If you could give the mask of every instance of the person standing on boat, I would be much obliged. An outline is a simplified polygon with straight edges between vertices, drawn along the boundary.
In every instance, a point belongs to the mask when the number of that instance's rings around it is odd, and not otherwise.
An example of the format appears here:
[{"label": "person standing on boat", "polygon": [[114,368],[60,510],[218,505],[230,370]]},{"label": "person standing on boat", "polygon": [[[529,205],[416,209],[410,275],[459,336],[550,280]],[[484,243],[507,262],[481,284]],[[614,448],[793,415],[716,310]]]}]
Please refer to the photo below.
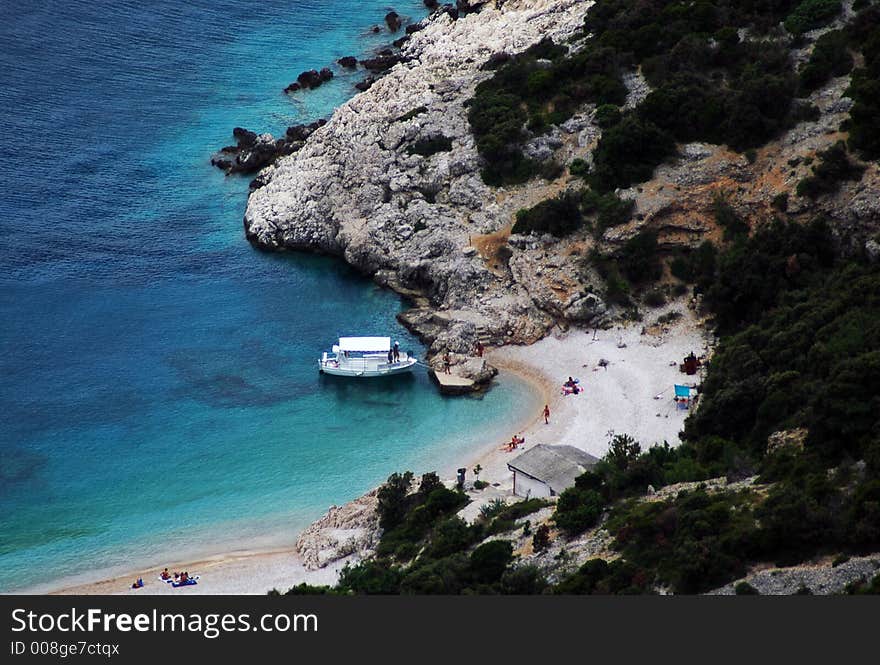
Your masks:
[{"label": "person standing on boat", "polygon": [[396,341],[394,342],[393,353],[393,362],[397,363],[400,359],[399,343]]},{"label": "person standing on boat", "polygon": [[387,356],[388,363],[391,364],[394,362],[394,355],[392,349],[389,349]]}]

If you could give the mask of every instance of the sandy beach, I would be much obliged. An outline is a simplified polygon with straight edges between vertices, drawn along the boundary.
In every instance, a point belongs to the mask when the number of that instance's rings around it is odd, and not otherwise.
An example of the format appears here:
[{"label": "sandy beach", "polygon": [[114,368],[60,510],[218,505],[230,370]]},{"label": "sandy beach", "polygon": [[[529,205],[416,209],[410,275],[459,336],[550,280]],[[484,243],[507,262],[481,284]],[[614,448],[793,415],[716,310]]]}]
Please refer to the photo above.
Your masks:
[{"label": "sandy beach", "polygon": [[[550,423],[545,425],[539,409],[533,414],[523,414],[510,428],[478,448],[466,463],[469,473],[478,463],[483,468],[479,478],[494,485],[489,491],[471,493],[474,501],[466,510],[475,515],[484,501],[511,494],[512,476],[506,464],[524,450],[538,444],[568,444],[601,458],[607,450],[611,433],[627,433],[646,447],[664,441],[676,446],[688,411],[679,409],[673,399],[674,383],[693,384],[700,378],[679,373],[678,364],[691,350],[699,356],[706,352],[704,334],[690,311],[680,303],[650,313],[645,321],[598,331],[573,330],[550,336],[528,347],[506,347],[489,350],[485,357],[503,373],[512,373],[531,383],[551,410]],[[33,592],[69,594],[264,594],[273,589],[285,590],[298,583],[333,584],[348,559],[337,560],[324,568],[309,571],[293,548],[258,552],[243,551],[190,562],[168,562],[170,571],[183,570],[201,577],[197,585],[177,589],[158,579],[162,567],[141,570],[91,583],[63,584]],[[569,376],[579,379],[583,391],[577,395],[562,395],[562,385]],[[674,309],[683,316],[669,325],[652,325],[658,316]],[[525,437],[525,444],[515,451],[507,452],[505,444],[515,432]],[[131,590],[132,582],[141,576],[145,587]],[[449,460],[441,469],[456,467],[463,460]]]},{"label": "sandy beach", "polygon": [[[562,444],[574,446],[597,457],[605,455],[612,434],[628,434],[641,443],[643,449],[666,442],[673,446],[680,444],[679,436],[688,413],[674,402],[674,384],[695,385],[700,378],[679,373],[678,363],[692,351],[699,356],[707,352],[703,331],[687,309],[677,306],[683,317],[667,326],[651,326],[649,321],[597,331],[573,330],[558,336],[550,336],[528,347],[505,347],[491,351],[488,360],[502,371],[514,372],[538,385],[552,411],[548,425],[538,412],[521,434],[527,440],[517,451],[507,452],[503,445],[516,431],[511,431],[495,446],[473,461],[483,467],[481,479],[501,483],[501,489],[512,489],[512,477],[505,464],[520,452],[538,444]],[[570,377],[578,379],[582,392],[577,395],[562,395],[562,384]],[[652,319],[670,310],[665,309],[649,313]]]}]

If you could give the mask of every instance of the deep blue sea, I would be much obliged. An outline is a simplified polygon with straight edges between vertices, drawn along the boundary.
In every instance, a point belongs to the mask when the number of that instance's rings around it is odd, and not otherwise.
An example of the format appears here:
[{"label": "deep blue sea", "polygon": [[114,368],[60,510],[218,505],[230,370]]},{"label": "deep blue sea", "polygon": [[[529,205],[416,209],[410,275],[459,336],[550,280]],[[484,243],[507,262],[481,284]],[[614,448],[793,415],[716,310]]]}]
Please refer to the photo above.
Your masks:
[{"label": "deep blue sea", "polygon": [[[535,408],[527,386],[507,378],[482,398],[440,398],[423,372],[381,384],[319,377],[315,359],[341,334],[391,334],[416,353],[424,350],[394,319],[402,303],[330,258],[259,253],[246,244],[242,227],[248,178],[228,178],[208,164],[211,151],[230,142],[234,125],[280,134],[287,126],[327,116],[353,93],[354,76],[335,68],[337,77],[319,89],[288,97],[280,91],[304,69],[325,67],[343,55],[367,53],[393,38],[368,32],[390,8],[377,0],[197,0],[0,2],[0,128],[3,144],[0,195],[0,593],[71,577],[86,577],[241,548],[259,548],[292,543],[299,530],[329,507],[356,497],[395,471],[454,467],[495,431]],[[394,3],[401,15],[425,16],[421,0]]]}]

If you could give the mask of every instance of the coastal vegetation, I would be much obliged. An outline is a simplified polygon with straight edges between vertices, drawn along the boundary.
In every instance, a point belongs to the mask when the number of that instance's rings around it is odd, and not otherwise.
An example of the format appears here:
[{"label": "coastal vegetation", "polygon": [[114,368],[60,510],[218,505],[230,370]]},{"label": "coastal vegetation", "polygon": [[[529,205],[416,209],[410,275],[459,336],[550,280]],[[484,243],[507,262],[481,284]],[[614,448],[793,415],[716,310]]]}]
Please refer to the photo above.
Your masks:
[{"label": "coastal vegetation", "polygon": [[[799,82],[789,54],[793,37],[774,28],[783,20],[789,32],[796,35],[833,20],[842,9],[839,1],[813,0],[766,3],[725,1],[689,3],[664,1],[608,0],[596,3],[587,15],[583,33],[575,39],[576,49],[547,40],[506,61],[477,88],[467,115],[485,164],[484,182],[494,185],[523,182],[537,173],[537,165],[522,153],[524,142],[564,122],[586,102],[597,104],[597,122],[604,131],[594,154],[594,164],[587,178],[595,190],[605,192],[649,179],[655,166],[675,153],[675,142],[702,141],[726,145],[742,152],[759,146],[813,111],[795,98]],[[800,74],[801,91],[851,67],[840,36],[825,38],[815,57]],[[623,110],[627,95],[624,75],[639,67],[652,90],[636,108]]]}]

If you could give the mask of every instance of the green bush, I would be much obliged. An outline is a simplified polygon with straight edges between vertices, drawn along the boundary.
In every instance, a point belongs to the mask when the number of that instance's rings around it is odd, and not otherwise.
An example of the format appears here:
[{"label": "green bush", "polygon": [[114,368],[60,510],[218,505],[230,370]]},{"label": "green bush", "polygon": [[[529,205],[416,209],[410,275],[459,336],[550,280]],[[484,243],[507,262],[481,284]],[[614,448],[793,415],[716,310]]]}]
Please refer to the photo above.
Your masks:
[{"label": "green bush", "polygon": [[632,283],[643,283],[659,279],[662,274],[662,267],[658,253],[658,247],[657,234],[652,231],[643,231],[626,242],[618,253],[617,261],[621,271]]},{"label": "green bush", "polygon": [[513,595],[533,595],[540,594],[548,587],[548,583],[546,579],[539,569],[531,565],[527,565],[508,569],[503,574],[500,581],[500,592],[504,594]]},{"label": "green bush", "polygon": [[401,569],[375,560],[365,560],[354,566],[347,564],[340,573],[337,589],[344,593],[367,594],[397,594],[402,577]]},{"label": "green bush", "polygon": [[403,474],[395,473],[391,475],[377,493],[379,521],[380,527],[384,530],[392,529],[401,523],[406,515],[407,507],[406,499],[414,475],[410,471]]},{"label": "green bush", "polygon": [[590,189],[585,189],[581,196],[581,207],[584,213],[597,215],[597,223],[595,229],[596,235],[600,236],[606,229],[626,223],[630,220],[636,202],[629,199],[622,199],[614,193],[601,194]]},{"label": "green bush", "polygon": [[406,148],[406,152],[411,155],[418,155],[426,157],[433,155],[440,152],[449,152],[452,148],[452,140],[445,136],[434,136],[419,140]]},{"label": "green bush", "polygon": [[838,0],[803,0],[786,19],[783,24],[790,33],[797,35],[826,25],[842,12],[842,3]]},{"label": "green bush", "polygon": [[822,35],[816,42],[808,62],[801,67],[798,74],[799,78],[799,91],[800,95],[806,95],[818,89],[831,78],[845,75],[852,70],[854,62],[848,48],[849,39],[844,30],[835,30]]},{"label": "green bush", "polygon": [[569,234],[580,227],[583,221],[577,194],[567,193],[541,202],[532,208],[519,210],[516,215],[516,221],[512,229],[513,233],[521,234],[536,233],[549,233],[555,236],[559,237]]},{"label": "green bush", "polygon": [[579,177],[586,177],[590,171],[588,163],[582,159],[576,158],[571,163],[569,167],[569,171],[572,176]]},{"label": "green bush", "polygon": [[602,559],[594,558],[585,562],[576,573],[562,580],[554,589],[555,594],[576,594],[580,595],[595,594],[603,595],[616,594],[638,594],[651,592],[651,576],[649,572],[631,563],[618,559],[609,563]]},{"label": "green bush", "polygon": [[675,143],[673,137],[652,123],[641,120],[632,115],[628,115],[619,123],[604,133],[593,153],[594,165],[588,180],[592,188],[599,192],[604,193],[650,179],[655,168],[675,151]]},{"label": "green bush", "polygon": [[861,166],[854,163],[848,157],[846,147],[843,141],[839,141],[827,149],[819,153],[820,163],[812,167],[813,175],[802,179],[798,184],[796,192],[800,196],[804,196],[814,199],[826,194],[833,193],[838,190],[842,181],[851,180],[860,180],[865,169]]},{"label": "green bush", "polygon": [[595,116],[595,121],[598,126],[603,129],[607,129],[619,123],[622,118],[620,107],[612,104],[605,104],[597,108]]},{"label": "green bush", "polygon": [[781,212],[786,212],[788,208],[788,200],[789,196],[787,192],[783,192],[773,197],[771,204],[773,208]]},{"label": "green bush", "polygon": [[597,491],[573,487],[563,491],[559,498],[554,516],[557,526],[569,536],[575,536],[592,527],[597,523],[604,507],[604,500]]},{"label": "green bush", "polygon": [[757,589],[756,589],[746,581],[742,581],[737,583],[734,590],[736,595],[760,595]]},{"label": "green bush", "polygon": [[473,575],[480,584],[492,584],[500,580],[506,569],[513,559],[513,548],[510,542],[501,540],[495,540],[479,546],[470,554],[470,565]]},{"label": "green bush", "polygon": [[532,545],[535,552],[541,552],[547,549],[550,543],[550,530],[548,525],[542,524],[535,532],[532,541]]},{"label": "green bush", "polygon": [[647,306],[654,308],[660,307],[666,304],[667,300],[665,295],[661,289],[656,289],[656,288],[647,292],[644,297],[644,301]]},{"label": "green bush", "polygon": [[745,573],[745,562],[755,549],[758,531],[750,508],[754,497],[748,493],[710,495],[700,490],[692,492],[681,492],[677,498],[662,502],[626,504],[614,512],[609,520],[609,528],[616,532],[615,548],[632,564],[653,572],[653,577],[680,593],[698,593],[720,585]]}]

